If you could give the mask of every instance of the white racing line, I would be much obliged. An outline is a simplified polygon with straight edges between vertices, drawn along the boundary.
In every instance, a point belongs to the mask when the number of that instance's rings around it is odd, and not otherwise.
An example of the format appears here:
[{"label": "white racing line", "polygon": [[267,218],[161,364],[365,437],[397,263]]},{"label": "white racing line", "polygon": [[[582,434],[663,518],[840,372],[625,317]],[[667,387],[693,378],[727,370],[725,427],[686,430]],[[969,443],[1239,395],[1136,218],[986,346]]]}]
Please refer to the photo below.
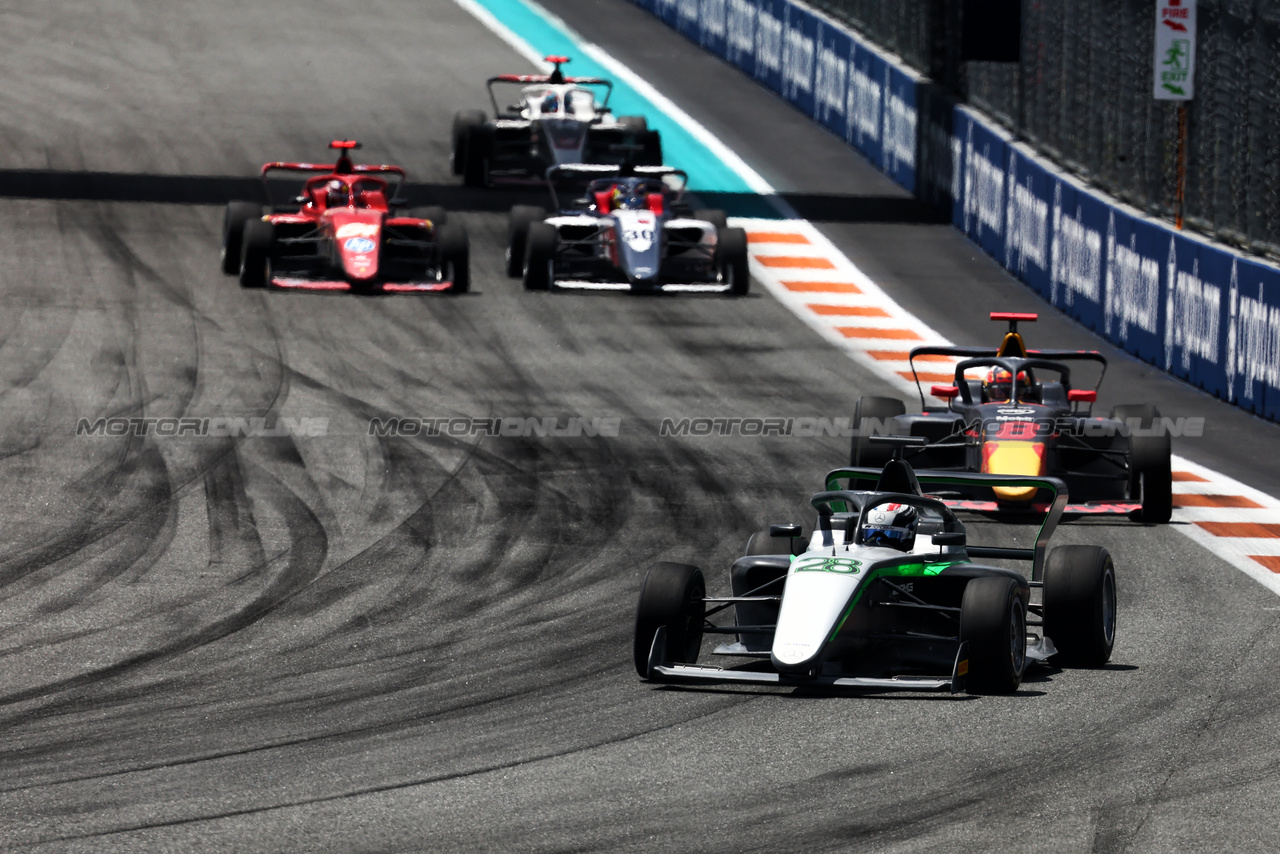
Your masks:
[{"label": "white racing line", "polygon": [[[774,204],[785,220],[733,218],[732,223],[747,229],[752,277],[793,313],[862,368],[895,384],[912,397],[917,393],[906,358],[911,347],[952,343],[899,305],[812,225],[776,196],[774,188],[719,139],[643,79],[599,47],[584,40],[571,27],[530,0],[523,3],[574,41],[580,52],[629,85],[660,112],[675,121],[758,194],[775,196]],[[1173,456],[1174,523],[1170,527],[1236,567],[1274,593],[1280,594],[1280,500],[1179,456]],[[454,0],[531,63],[542,65],[540,53],[474,0]],[[953,359],[917,363],[923,384],[951,382]]]}]

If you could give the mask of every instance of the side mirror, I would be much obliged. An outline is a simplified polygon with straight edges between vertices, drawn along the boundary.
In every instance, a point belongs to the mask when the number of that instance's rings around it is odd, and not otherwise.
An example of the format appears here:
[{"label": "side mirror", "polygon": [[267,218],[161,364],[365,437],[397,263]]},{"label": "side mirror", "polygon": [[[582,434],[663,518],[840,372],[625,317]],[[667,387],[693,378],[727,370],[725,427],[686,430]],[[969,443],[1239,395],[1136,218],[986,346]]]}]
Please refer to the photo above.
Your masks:
[{"label": "side mirror", "polygon": [[962,546],[966,544],[966,534],[963,532],[939,532],[932,535],[932,544],[938,546]]},{"label": "side mirror", "polygon": [[1095,390],[1077,390],[1073,389],[1068,391],[1067,395],[1070,402],[1085,402],[1092,403],[1096,402],[1097,394]]},{"label": "side mirror", "polygon": [[769,531],[771,537],[786,538],[793,538],[801,536],[802,527],[797,524],[774,524],[770,526]]},{"label": "side mirror", "polygon": [[391,208],[398,208],[407,207],[410,201],[406,198],[397,196],[389,200],[387,204]]},{"label": "side mirror", "polygon": [[960,392],[958,386],[933,385],[931,389],[932,396],[948,400],[953,399],[958,396]]}]

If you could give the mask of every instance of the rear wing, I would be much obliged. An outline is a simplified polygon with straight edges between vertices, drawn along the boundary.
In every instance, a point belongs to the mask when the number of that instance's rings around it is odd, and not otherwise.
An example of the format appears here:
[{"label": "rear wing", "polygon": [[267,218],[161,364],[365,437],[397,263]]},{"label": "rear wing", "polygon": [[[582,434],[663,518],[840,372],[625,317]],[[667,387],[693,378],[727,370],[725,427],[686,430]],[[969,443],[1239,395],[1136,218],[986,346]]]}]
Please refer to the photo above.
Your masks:
[{"label": "rear wing", "polygon": [[663,179],[663,183],[672,186],[665,180],[669,175],[679,179],[679,185],[671,188],[675,194],[674,202],[679,203],[682,199],[689,180],[686,171],[666,166],[627,166],[608,164],[590,164],[580,163],[550,166],[545,173],[553,204],[553,209],[557,211],[563,210],[557,191],[557,184],[566,189],[575,189],[580,183],[583,187],[592,180],[611,176],[624,177],[632,177],[637,176]]},{"label": "rear wing", "polygon": [[[922,488],[933,486],[976,486],[985,488],[1002,487],[1034,487],[1052,492],[1054,497],[1042,508],[1045,512],[1033,549],[967,545],[966,550],[971,557],[1028,561],[1032,563],[1032,582],[1042,582],[1048,541],[1058,525],[1069,500],[1068,490],[1064,482],[1056,478],[970,473],[949,473],[916,471],[915,476]],[[874,491],[882,473],[880,468],[837,468],[827,474],[824,482],[827,493],[861,489]],[[866,487],[857,487],[857,483],[865,483]]]},{"label": "rear wing", "polygon": [[495,85],[503,84],[519,86],[541,83],[554,84],[563,83],[604,88],[604,93],[597,106],[598,111],[602,113],[607,112],[614,84],[608,79],[593,77],[572,77],[568,76],[557,78],[553,75],[529,75],[503,74],[490,77],[485,83],[496,118],[510,117],[519,110],[519,106],[503,108],[499,106]]}]

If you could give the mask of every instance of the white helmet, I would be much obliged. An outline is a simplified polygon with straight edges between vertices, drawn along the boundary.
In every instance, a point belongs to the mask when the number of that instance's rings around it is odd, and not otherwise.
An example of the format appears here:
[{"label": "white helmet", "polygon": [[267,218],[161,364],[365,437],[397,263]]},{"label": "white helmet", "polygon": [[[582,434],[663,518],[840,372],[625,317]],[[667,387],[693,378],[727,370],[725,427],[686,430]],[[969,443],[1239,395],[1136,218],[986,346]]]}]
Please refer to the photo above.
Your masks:
[{"label": "white helmet", "polygon": [[914,546],[918,513],[912,505],[893,503],[877,505],[868,511],[862,527],[861,536],[863,545],[888,547],[903,551],[910,551]]}]

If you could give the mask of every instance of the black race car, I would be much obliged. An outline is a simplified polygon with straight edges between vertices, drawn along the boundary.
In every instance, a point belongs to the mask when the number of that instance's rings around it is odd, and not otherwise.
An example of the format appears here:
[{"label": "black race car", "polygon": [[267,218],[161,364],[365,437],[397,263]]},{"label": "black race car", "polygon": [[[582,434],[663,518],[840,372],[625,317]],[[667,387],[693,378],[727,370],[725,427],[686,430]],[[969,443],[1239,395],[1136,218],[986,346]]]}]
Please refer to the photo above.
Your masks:
[{"label": "black race car", "polygon": [[[1149,404],[1116,406],[1108,419],[1091,412],[1108,362],[1097,351],[1027,350],[1016,324],[1036,320],[1036,314],[994,312],[990,319],[1008,323],[1008,330],[997,349],[923,346],[910,351],[911,367],[919,388],[920,378],[914,361],[923,357],[959,357],[951,384],[931,386],[932,396],[948,401],[946,407],[928,407],[921,387],[921,414],[907,414],[903,401],[885,397],[862,397],[855,408],[851,463],[856,466],[883,466],[887,452],[869,439],[876,433],[925,437],[926,445],[908,449],[907,458],[916,470],[961,471],[1009,475],[1052,476],[1065,481],[1074,500],[1070,513],[1127,513],[1137,521],[1167,523],[1172,511],[1171,438],[1157,409]],[[948,496],[953,505],[980,511],[1016,511],[1043,500],[1033,488],[996,488],[984,491],[963,490]],[[1098,379],[1091,390],[1073,387],[1071,362],[1098,365]]]}]

